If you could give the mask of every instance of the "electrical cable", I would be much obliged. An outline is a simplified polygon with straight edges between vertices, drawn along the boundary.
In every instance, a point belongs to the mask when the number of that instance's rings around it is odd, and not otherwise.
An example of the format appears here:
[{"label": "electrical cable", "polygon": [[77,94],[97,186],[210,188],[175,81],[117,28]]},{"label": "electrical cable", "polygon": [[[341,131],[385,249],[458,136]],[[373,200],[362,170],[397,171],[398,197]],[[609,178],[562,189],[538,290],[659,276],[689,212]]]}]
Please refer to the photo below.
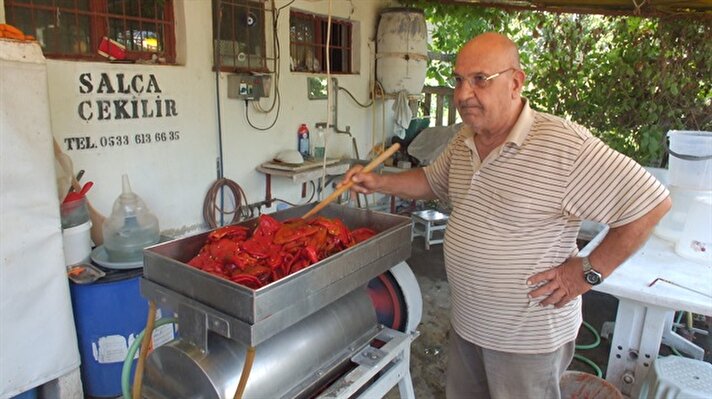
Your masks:
[{"label": "electrical cable", "polygon": [[277,120],[281,106],[281,94],[279,90],[279,86],[281,62],[281,46],[279,40],[278,24],[279,22],[279,13],[282,9],[292,3],[290,3],[280,8],[275,10],[275,4],[274,0],[271,1],[273,20],[272,26],[273,42],[273,59],[274,61],[273,66],[275,78],[274,89],[275,87],[275,99],[268,109],[263,109],[259,101],[253,101],[253,108],[259,112],[264,113],[268,113],[272,111],[276,105],[278,105],[276,118]]},{"label": "electrical cable", "polygon": [[343,91],[347,93],[356,104],[362,108],[368,108],[374,104],[373,98],[368,104],[363,104],[359,102],[351,92],[345,88],[344,88],[340,86],[339,87],[338,89]]},{"label": "electrical cable", "polygon": [[279,106],[275,118],[269,126],[263,128],[255,125],[250,121],[248,110],[249,106],[248,104],[249,100],[245,100],[245,117],[248,124],[254,129],[262,131],[266,131],[271,129],[276,123],[278,119],[279,115]]},{"label": "electrical cable", "polygon": [[283,6],[278,8],[277,13],[278,13],[283,9],[289,6],[295,2],[297,0],[291,0],[291,1]]},{"label": "electrical cable", "polygon": [[[309,182],[312,188],[312,192],[309,198],[306,202],[306,203],[310,203],[313,199],[317,191],[317,189],[316,184],[313,182],[315,181],[311,181]],[[300,204],[296,204],[285,200],[280,198],[274,198],[270,201],[275,202],[281,202],[293,207],[300,206]]]},{"label": "electrical cable", "polygon": [[279,118],[281,107],[281,95],[279,89],[280,70],[281,66],[280,57],[281,51],[278,30],[279,12],[285,7],[291,4],[291,3],[275,10],[275,4],[273,0],[271,2],[273,13],[273,21],[272,28],[273,32],[274,72],[274,76],[275,98],[271,105],[267,110],[263,109],[259,101],[253,101],[253,108],[259,112],[264,113],[270,113],[276,105],[277,107],[275,118],[269,126],[262,128],[253,124],[249,117],[248,109],[248,100],[245,100],[245,117],[248,124],[254,129],[261,131],[266,131],[271,129],[276,123]]},{"label": "electrical cable", "polygon": [[[213,183],[209,189],[204,200],[203,207],[203,219],[210,228],[215,228],[219,226],[215,216],[216,210],[220,215],[222,221],[224,215],[233,215],[232,220],[228,223],[221,224],[219,225],[231,224],[238,222],[242,219],[252,217],[253,213],[247,209],[248,201],[245,193],[241,186],[232,180],[225,178],[220,178]],[[232,193],[234,200],[234,210],[229,212],[224,210],[224,208],[217,205],[216,202],[218,192],[222,192],[224,188],[229,189]]]}]

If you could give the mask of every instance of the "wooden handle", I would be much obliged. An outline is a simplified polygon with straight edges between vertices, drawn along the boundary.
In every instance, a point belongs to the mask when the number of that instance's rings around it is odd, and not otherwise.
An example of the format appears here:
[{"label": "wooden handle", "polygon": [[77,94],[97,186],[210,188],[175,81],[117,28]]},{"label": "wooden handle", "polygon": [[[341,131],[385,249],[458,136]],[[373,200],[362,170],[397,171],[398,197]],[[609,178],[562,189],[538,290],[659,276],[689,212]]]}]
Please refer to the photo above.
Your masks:
[{"label": "wooden handle", "polygon": [[[339,187],[326,198],[320,202],[313,208],[301,217],[306,219],[314,215],[336,199],[345,191],[349,189],[355,182],[350,181]],[[366,165],[360,172],[365,173],[370,172],[401,148],[399,143],[395,143],[381,154]]]}]

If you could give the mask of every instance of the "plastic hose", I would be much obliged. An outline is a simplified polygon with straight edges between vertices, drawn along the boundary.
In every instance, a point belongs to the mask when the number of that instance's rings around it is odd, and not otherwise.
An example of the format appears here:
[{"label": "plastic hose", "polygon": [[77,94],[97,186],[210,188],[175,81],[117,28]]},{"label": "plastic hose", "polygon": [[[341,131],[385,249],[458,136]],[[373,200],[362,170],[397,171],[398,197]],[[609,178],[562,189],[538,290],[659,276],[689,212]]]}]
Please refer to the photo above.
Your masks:
[{"label": "plastic hose", "polygon": [[574,359],[578,360],[584,363],[589,366],[594,370],[597,377],[602,378],[603,374],[602,375],[602,371],[600,368],[596,363],[589,359],[583,356],[578,354],[574,354]]},{"label": "plastic hose", "polygon": [[[129,348],[123,364],[121,378],[122,394],[124,399],[132,399],[130,380],[131,370],[134,357],[143,340],[145,333],[145,329],[138,334],[138,335]],[[155,328],[157,328],[167,324],[173,324],[177,323],[177,319],[173,318],[163,318],[155,322]]]},{"label": "plastic hose", "polygon": [[249,346],[247,350],[246,355],[245,361],[236,392],[235,391],[234,399],[242,399],[243,395],[249,376],[251,370],[255,355],[255,349],[253,346]]},{"label": "plastic hose", "polygon": [[585,344],[577,345],[574,347],[578,350],[594,349],[595,348],[600,344],[600,336],[595,329],[595,328],[588,323],[584,321],[583,322],[584,327],[590,331],[594,337],[594,342],[590,344]]},{"label": "plastic hose", "polygon": [[155,324],[155,320],[157,309],[154,301],[149,301],[149,307],[146,326],[144,330],[149,339],[142,340],[136,368],[134,376],[133,397],[141,398],[141,393],[143,373],[145,361],[152,341],[152,334]]},{"label": "plastic hose", "polygon": [[[576,345],[575,348],[577,350],[583,350],[596,348],[600,343],[600,336],[596,330],[590,324],[583,320],[583,326],[593,334],[594,338],[594,342],[590,344],[586,344]],[[574,359],[578,360],[584,363],[592,368],[595,372],[597,377],[601,378],[603,374],[601,369],[596,363],[589,359],[583,356],[578,354],[574,354]]]}]

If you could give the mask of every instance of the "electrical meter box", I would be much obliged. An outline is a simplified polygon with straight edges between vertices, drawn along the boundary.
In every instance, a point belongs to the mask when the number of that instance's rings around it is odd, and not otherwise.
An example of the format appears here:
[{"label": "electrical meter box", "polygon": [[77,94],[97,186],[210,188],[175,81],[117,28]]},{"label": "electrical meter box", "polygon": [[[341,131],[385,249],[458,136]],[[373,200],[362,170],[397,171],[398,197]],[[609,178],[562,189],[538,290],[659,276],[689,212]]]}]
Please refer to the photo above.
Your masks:
[{"label": "electrical meter box", "polygon": [[228,98],[247,100],[256,100],[269,95],[271,81],[271,77],[267,75],[239,74],[228,75],[228,85],[227,94]]}]

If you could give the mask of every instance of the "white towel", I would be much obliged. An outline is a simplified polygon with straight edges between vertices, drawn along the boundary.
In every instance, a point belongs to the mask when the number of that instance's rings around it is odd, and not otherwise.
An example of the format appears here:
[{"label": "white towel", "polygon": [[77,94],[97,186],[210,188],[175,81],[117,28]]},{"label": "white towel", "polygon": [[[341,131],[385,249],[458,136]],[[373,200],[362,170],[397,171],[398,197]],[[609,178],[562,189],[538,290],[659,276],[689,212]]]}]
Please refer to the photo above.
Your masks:
[{"label": "white towel", "polygon": [[408,92],[402,89],[398,94],[392,108],[394,112],[394,134],[404,140],[406,136],[406,130],[409,126],[412,116],[412,112],[409,106],[408,96]]}]

